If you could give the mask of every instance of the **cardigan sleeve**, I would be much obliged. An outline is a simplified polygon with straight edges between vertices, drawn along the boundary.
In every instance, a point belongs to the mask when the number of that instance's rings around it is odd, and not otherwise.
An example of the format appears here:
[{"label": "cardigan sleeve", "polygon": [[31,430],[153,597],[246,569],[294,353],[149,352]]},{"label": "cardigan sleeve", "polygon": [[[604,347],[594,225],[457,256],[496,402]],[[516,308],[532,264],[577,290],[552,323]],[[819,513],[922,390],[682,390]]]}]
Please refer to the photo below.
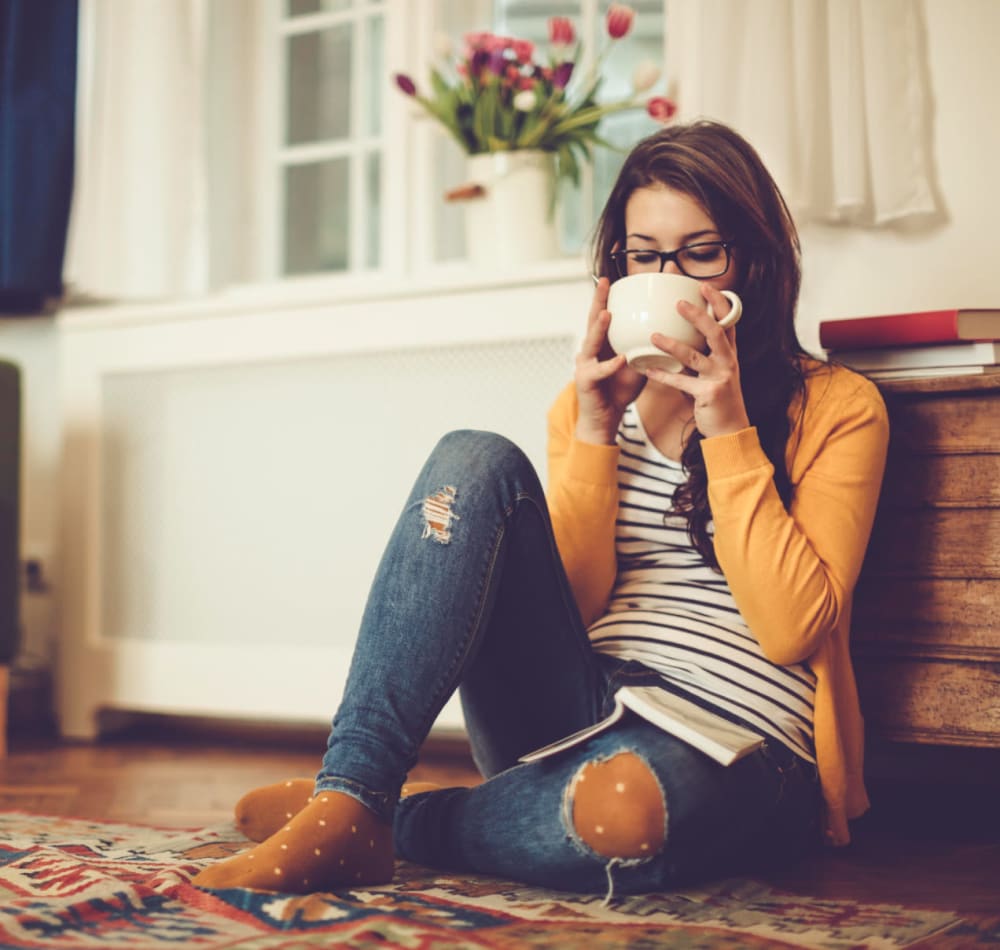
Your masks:
[{"label": "cardigan sleeve", "polygon": [[875,514],[887,451],[888,421],[884,403],[873,383],[846,370],[835,368],[816,373],[808,380],[805,410],[790,439],[787,460],[794,496],[789,511],[784,508],[773,481],[773,469],[752,427],[731,435],[702,440],[709,480],[709,498],[714,524],[716,554],[741,613],[770,661],[785,665],[808,659],[849,614],[854,584],[859,574]]},{"label": "cardigan sleeve", "polygon": [[548,478],[547,499],[557,546],[584,623],[588,625],[602,613],[607,604],[616,575],[615,524],[618,506],[617,467],[619,451],[617,446],[588,444],[576,439],[574,433],[578,409],[575,387],[570,383],[557,398],[548,416]]}]

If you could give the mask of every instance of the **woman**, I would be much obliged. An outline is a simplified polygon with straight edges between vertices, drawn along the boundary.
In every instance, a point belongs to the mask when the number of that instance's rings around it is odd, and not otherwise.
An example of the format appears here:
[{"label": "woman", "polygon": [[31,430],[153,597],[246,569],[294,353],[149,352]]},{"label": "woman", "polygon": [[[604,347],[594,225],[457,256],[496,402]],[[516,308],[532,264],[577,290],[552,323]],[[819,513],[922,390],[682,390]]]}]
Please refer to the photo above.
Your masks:
[{"label": "woman", "polygon": [[[574,378],[550,411],[549,490],[546,498],[524,454],[498,435],[452,432],[436,447],[416,482],[373,583],[345,692],[315,786],[304,779],[252,791],[237,807],[239,822],[260,845],[198,874],[196,885],[304,892],[388,881],[396,855],[425,865],[505,876],[534,884],[590,892],[645,892],[799,856],[824,834],[832,844],[848,841],[847,821],[868,806],[861,778],[861,721],[848,650],[850,603],[875,511],[888,438],[885,410],[875,387],[859,375],[809,359],[797,340],[793,321],[800,277],[797,235],[781,195],[752,147],[725,125],[703,122],[667,128],[639,143],[626,160],[598,225],[594,249],[598,281]],[[658,334],[654,345],[680,359],[684,373],[635,372],[607,344],[609,281],[646,268],[698,277],[705,301],[720,318],[731,306],[721,290],[737,290],[745,313],[736,328],[720,329],[704,307],[677,307],[707,338],[705,354]],[[762,736],[761,748],[726,767],[631,713],[604,732],[546,759],[518,765],[519,756],[600,720],[626,683],[656,684]],[[428,729],[453,690],[459,687],[476,763],[488,780],[475,788],[399,792]]]}]

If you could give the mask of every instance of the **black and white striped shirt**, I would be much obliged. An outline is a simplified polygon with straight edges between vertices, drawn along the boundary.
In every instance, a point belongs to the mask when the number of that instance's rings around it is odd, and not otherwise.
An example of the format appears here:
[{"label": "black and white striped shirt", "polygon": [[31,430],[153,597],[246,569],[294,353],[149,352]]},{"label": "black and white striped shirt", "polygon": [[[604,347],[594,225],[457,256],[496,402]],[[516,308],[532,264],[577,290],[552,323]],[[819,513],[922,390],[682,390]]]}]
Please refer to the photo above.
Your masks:
[{"label": "black and white striped shirt", "polygon": [[674,489],[687,478],[681,465],[663,456],[648,439],[634,405],[625,412],[618,436],[620,451],[618,470],[620,499],[616,528],[617,577],[606,614],[590,626],[589,635],[596,650],[647,665],[693,700],[739,717],[761,734],[776,737],[810,762],[814,762],[812,728],[815,679],[807,664],[780,666],[768,661],[739,612],[724,576],[710,568],[690,543],[684,518],[669,514]]}]

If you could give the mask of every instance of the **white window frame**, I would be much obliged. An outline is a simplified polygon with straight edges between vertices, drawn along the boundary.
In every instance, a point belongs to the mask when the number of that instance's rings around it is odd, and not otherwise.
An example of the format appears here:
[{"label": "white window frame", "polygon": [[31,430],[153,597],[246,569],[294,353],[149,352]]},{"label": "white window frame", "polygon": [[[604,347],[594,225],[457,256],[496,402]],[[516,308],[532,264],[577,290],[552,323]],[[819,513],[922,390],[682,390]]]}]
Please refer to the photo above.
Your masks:
[{"label": "white window frame", "polygon": [[[255,251],[256,272],[262,282],[283,284],[334,281],[347,284],[368,281],[374,276],[391,281],[427,281],[460,279],[467,269],[463,260],[442,262],[435,260],[435,216],[443,197],[432,188],[435,140],[445,133],[396,87],[393,77],[398,71],[409,74],[421,86],[426,86],[438,25],[438,0],[369,0],[364,8],[305,15],[283,22],[283,0],[254,0],[258,29],[256,81],[252,94],[258,106],[253,179],[258,182],[259,213]],[[373,7],[381,11],[384,26],[382,126],[381,135],[362,139],[354,127],[350,144],[282,146],[285,125],[286,37],[291,34],[369,17]],[[346,154],[352,158],[349,270],[308,275],[282,274],[283,237],[282,186],[283,162],[337,157]],[[373,270],[358,265],[365,258],[364,231],[360,220],[365,204],[362,170],[364,155],[373,150],[381,152],[381,212],[379,234],[379,267]],[[580,67],[588,69],[602,37],[600,0],[579,0],[579,13],[573,15],[583,42],[584,60]],[[593,222],[597,212],[591,166],[586,165],[581,176],[582,219]],[[352,123],[359,123],[363,108],[361,76],[363,55],[353,56]],[[485,18],[482,29],[493,28]]]},{"label": "white window frame", "polygon": [[[397,221],[401,209],[406,209],[408,134],[404,104],[390,86],[389,65],[405,46],[411,11],[407,0],[366,0],[364,7],[285,18],[282,0],[258,0],[257,61],[253,94],[260,108],[257,112],[253,179],[257,182],[258,232],[254,254],[257,273],[264,282],[333,279],[373,273],[367,265],[365,162],[372,153],[380,156],[381,202],[379,225],[379,264],[376,273],[401,276],[407,269],[405,257],[406,229]],[[344,141],[285,145],[286,112],[287,38],[346,23],[354,24],[355,53],[352,57],[350,137]],[[284,275],[283,176],[288,166],[344,157],[350,161],[350,189],[348,270],[307,275]],[[383,84],[382,123],[380,134],[363,133],[365,58],[371,14],[381,13],[384,28],[386,76]]]}]

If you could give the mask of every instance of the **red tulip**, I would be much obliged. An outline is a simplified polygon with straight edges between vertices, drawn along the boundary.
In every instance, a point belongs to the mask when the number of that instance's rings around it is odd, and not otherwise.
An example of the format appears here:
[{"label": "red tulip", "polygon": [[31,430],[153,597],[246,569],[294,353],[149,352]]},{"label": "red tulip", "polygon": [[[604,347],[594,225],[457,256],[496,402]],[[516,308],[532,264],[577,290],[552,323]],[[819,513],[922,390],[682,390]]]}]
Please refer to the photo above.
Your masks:
[{"label": "red tulip", "polygon": [[410,77],[402,73],[395,73],[395,81],[400,90],[411,97],[416,95],[416,85]]},{"label": "red tulip", "polygon": [[653,119],[662,124],[667,124],[674,116],[678,109],[677,104],[667,97],[660,96],[651,98],[647,104],[647,112]]},{"label": "red tulip", "polygon": [[606,20],[607,32],[612,39],[619,39],[625,36],[631,29],[635,15],[635,11],[627,5],[613,2],[608,8]]},{"label": "red tulip", "polygon": [[549,36],[549,40],[553,45],[564,46],[568,46],[572,45],[575,39],[575,32],[571,21],[565,17],[551,17],[548,22]]}]

